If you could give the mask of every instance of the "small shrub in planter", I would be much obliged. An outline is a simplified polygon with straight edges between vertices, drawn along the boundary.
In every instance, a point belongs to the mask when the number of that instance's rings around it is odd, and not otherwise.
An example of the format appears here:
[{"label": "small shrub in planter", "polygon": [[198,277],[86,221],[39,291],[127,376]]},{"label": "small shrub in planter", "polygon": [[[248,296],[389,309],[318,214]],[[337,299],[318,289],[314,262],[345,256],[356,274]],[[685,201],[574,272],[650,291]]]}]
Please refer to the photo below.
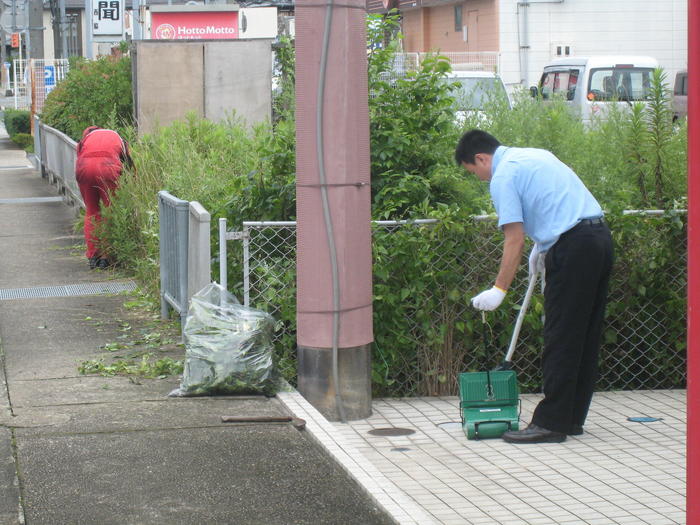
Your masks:
[{"label": "small shrub in planter", "polygon": [[30,112],[25,110],[6,109],[4,112],[4,121],[6,129],[10,137],[20,133],[30,134]]},{"label": "small shrub in planter", "polygon": [[21,148],[29,152],[33,152],[34,148],[34,139],[32,135],[28,133],[17,133],[11,137],[12,141],[16,144]]}]

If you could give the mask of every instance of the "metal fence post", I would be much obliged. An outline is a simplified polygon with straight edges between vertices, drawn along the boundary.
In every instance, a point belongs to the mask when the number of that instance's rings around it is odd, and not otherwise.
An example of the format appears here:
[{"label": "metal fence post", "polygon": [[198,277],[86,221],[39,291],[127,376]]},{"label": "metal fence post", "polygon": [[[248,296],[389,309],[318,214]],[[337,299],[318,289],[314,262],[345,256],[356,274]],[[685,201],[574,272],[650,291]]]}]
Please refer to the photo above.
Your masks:
[{"label": "metal fence post", "polygon": [[243,225],[243,253],[244,261],[243,259],[244,282],[244,306],[250,306],[250,266],[249,262],[250,256],[250,244],[249,233],[250,231],[248,225]]},{"label": "metal fence post", "polygon": [[220,284],[224,290],[227,290],[227,246],[226,242],[227,226],[227,218],[219,218],[219,256]]},{"label": "metal fence post", "polygon": [[176,238],[178,239],[177,248],[178,267],[179,269],[178,290],[181,322],[183,327],[187,313],[188,307],[188,256],[189,234],[189,202],[183,201],[176,205],[176,219],[177,229]]},{"label": "metal fence post", "polygon": [[166,247],[163,241],[167,235],[166,227],[167,225],[167,220],[165,216],[167,212],[164,200],[166,192],[160,191],[158,194],[159,220],[159,249],[160,271],[160,281],[161,319],[168,319],[170,308],[165,296],[167,287],[166,283],[169,283],[169,274],[170,270],[169,265],[165,263],[166,257]]},{"label": "metal fence post", "polygon": [[198,202],[194,201],[189,203],[189,231],[188,254],[188,288],[187,305],[192,296],[211,282],[211,256],[210,227],[211,217],[208,211]]}]

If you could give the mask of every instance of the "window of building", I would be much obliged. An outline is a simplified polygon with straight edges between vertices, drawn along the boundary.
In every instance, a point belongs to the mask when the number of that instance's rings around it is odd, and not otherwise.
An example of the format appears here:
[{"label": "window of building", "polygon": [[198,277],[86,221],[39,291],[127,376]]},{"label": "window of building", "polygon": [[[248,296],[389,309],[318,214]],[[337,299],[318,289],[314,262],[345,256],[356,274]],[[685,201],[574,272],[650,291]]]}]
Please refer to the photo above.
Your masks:
[{"label": "window of building", "polygon": [[463,28],[462,15],[462,4],[458,4],[454,6],[455,32],[462,32]]}]

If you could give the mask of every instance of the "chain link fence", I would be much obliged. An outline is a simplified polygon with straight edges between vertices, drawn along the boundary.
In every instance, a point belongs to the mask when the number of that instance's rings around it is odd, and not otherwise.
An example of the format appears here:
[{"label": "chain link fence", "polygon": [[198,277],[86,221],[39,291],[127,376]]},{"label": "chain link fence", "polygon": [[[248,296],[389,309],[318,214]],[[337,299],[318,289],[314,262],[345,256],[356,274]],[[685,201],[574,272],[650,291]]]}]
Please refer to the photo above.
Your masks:
[{"label": "chain link fence", "polygon": [[[445,224],[432,221],[401,223],[391,221],[373,222],[374,314],[373,384],[375,396],[457,395],[457,373],[493,368],[503,359],[527,284],[527,263],[525,259],[502,308],[482,315],[471,307],[469,299],[491,283],[497,271],[502,248],[502,236],[491,219],[479,218],[468,224]],[[608,217],[616,244],[616,261],[612,276],[601,357],[599,390],[677,388],[685,386],[686,258],[685,215],[645,215]],[[231,283],[235,293],[243,294],[247,304],[271,312],[277,320],[276,345],[282,373],[293,383],[295,378],[295,273],[296,227],[294,223],[246,223],[240,236],[246,248],[232,246],[229,262],[233,271],[243,275],[242,281]],[[543,295],[537,292],[525,318],[514,358],[521,389],[527,393],[541,388],[540,357],[542,345]]]}]

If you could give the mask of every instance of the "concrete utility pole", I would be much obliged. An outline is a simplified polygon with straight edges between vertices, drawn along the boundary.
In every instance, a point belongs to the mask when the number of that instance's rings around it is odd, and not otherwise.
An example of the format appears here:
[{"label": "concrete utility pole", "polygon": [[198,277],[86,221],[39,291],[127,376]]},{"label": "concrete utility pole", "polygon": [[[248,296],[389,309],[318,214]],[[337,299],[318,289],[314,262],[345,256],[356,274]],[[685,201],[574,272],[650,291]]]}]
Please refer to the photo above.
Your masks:
[{"label": "concrete utility pole", "polygon": [[347,0],[322,4],[314,0],[299,0],[296,5],[296,94],[297,179],[297,330],[299,391],[327,418],[340,421],[367,418],[371,413],[370,349],[373,339],[372,312],[371,211],[365,13],[365,0]]},{"label": "concrete utility pole", "polygon": [[85,0],[85,31],[86,49],[84,53],[84,56],[89,59],[94,59],[93,48],[93,37],[92,14],[92,0]]},{"label": "concrete utility pole", "polygon": [[65,10],[65,0],[50,0],[52,18],[53,38],[54,53],[56,58],[64,59],[68,59],[68,30],[69,26]]},{"label": "concrete utility pole", "polygon": [[3,95],[9,84],[9,78],[6,78],[7,74],[4,65],[7,60],[6,47],[6,33],[4,29],[0,28],[0,74],[2,93]]},{"label": "concrete utility pole", "polygon": [[65,0],[59,0],[58,4],[59,6],[59,21],[60,43],[60,58],[66,59],[68,58],[67,39],[67,23],[65,5]]},{"label": "concrete utility pole", "polygon": [[29,37],[28,41],[31,42],[31,48],[28,48],[27,58],[44,59],[44,38],[43,15],[43,0],[28,0],[27,8],[28,10],[28,31]]},{"label": "concrete utility pole", "polygon": [[132,34],[132,40],[142,40],[141,22],[140,18],[141,14],[140,10],[141,4],[140,0],[132,0],[132,21],[133,25]]}]

